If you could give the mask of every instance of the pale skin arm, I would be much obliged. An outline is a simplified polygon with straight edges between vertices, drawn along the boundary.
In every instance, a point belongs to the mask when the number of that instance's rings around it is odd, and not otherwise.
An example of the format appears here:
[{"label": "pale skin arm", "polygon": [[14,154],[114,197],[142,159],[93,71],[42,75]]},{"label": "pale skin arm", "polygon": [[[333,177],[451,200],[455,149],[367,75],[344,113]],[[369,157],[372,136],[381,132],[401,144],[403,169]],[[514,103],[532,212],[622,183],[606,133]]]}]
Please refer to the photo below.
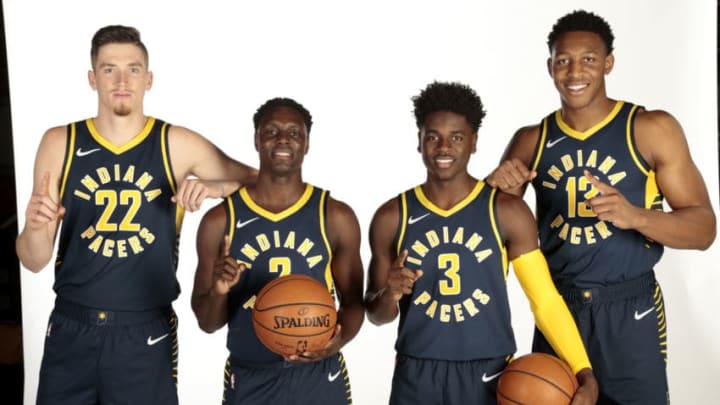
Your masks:
[{"label": "pale skin arm", "polygon": [[535,125],[521,128],[514,134],[513,138],[506,148],[500,164],[485,180],[489,184],[500,189],[501,191],[518,196],[523,196],[529,182],[536,177],[537,172],[530,170],[533,155],[539,136],[539,126]]},{"label": "pale skin arm", "polygon": [[415,281],[422,276],[422,270],[414,271],[403,266],[408,252],[404,251],[398,255],[393,244],[399,220],[399,205],[397,200],[392,199],[381,206],[376,212],[371,223],[370,232],[370,242],[372,255],[369,267],[368,284],[365,296],[365,305],[369,320],[376,325],[380,325],[391,322],[399,315],[398,303],[404,295],[411,294]]},{"label": "pale skin arm", "polygon": [[338,323],[333,337],[322,350],[289,356],[288,360],[298,362],[309,362],[321,360],[335,354],[357,335],[364,320],[363,295],[363,284],[364,276],[360,250],[361,233],[357,217],[351,208],[342,202],[329,198],[327,204],[327,222],[328,236],[333,253],[331,267],[336,291],[339,299]]},{"label": "pale skin arm", "polygon": [[245,267],[237,264],[236,260],[230,256],[229,251],[230,242],[224,233],[226,218],[226,212],[221,204],[208,211],[204,216],[198,229],[196,246],[197,250],[198,261],[191,301],[192,308],[195,314],[201,329],[206,332],[211,333],[224,326],[227,322],[228,305],[227,298],[230,289],[237,284]]},{"label": "pale skin arm", "polygon": [[59,184],[67,136],[67,131],[65,127],[56,127],[48,130],[44,135],[41,141],[35,158],[33,178],[33,190],[25,212],[26,221],[23,229],[16,240],[16,252],[23,266],[34,272],[39,272],[48,264],[52,256],[58,227],[66,209],[60,205],[59,190]]},{"label": "pale skin arm", "polygon": [[[505,238],[505,245],[507,249],[508,259],[512,260],[522,255],[538,248],[537,235],[537,226],[532,213],[527,205],[517,196],[498,192],[497,198],[498,220],[502,233]],[[591,368],[584,368],[576,374],[579,383],[579,387],[574,396],[571,405],[594,405],[598,398],[598,385]],[[547,287],[555,289],[554,285]]]},{"label": "pale skin arm", "polygon": [[229,195],[243,185],[254,183],[257,176],[257,170],[229,157],[221,150],[201,135],[184,127],[171,126],[168,135],[169,149],[173,167],[176,177],[176,182],[179,186],[174,200],[182,207],[192,212],[199,209],[204,198],[219,198]]},{"label": "pale skin arm", "polygon": [[611,222],[615,226],[621,229],[634,229],[650,239],[669,247],[680,249],[707,249],[716,237],[716,220],[703,178],[691,157],[684,133],[678,122],[668,113],[661,111],[640,111],[635,119],[635,131],[638,147],[643,157],[655,171],[658,186],[672,210],[667,212],[646,209],[631,204],[613,187],[596,179],[592,171],[585,174],[600,194],[586,202],[600,219]]}]

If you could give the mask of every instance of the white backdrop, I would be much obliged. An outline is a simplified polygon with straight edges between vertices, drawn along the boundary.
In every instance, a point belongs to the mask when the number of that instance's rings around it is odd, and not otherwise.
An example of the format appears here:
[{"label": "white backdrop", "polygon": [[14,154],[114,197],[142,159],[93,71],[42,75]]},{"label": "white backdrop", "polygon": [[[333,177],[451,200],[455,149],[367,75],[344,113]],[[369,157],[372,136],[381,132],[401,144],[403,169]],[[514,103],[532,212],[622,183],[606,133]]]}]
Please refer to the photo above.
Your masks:
[{"label": "white backdrop", "polygon": [[[334,196],[354,206],[365,235],[373,212],[386,199],[424,179],[424,167],[415,149],[416,135],[410,98],[433,79],[463,81],[478,90],[489,112],[481,129],[478,150],[471,163],[471,172],[481,178],[494,167],[515,128],[537,122],[548,112],[559,107],[559,99],[545,70],[547,32],[558,17],[578,7],[598,12],[610,22],[616,35],[616,70],[607,78],[609,95],[672,112],[684,126],[694,158],[704,174],[717,213],[718,207],[716,68],[716,1],[708,0],[501,1],[394,1],[369,0],[345,2],[297,1],[270,1],[258,2],[190,1],[4,0],[4,14],[8,52],[19,213],[23,213],[31,191],[33,159],[42,133],[49,127],[95,115],[97,97],[86,82],[91,35],[101,26],[118,23],[139,27],[150,53],[150,67],[155,73],[154,87],[146,98],[146,113],[198,130],[235,158],[257,166],[257,156],[252,146],[252,114],[261,103],[274,96],[291,96],[308,107],[315,119],[304,179],[331,190]],[[720,260],[718,242],[706,252],[667,250],[657,272],[665,293],[669,323],[669,372],[673,403],[694,404],[720,398],[720,343],[715,301],[720,275],[714,267]],[[175,304],[180,320],[180,398],[183,405],[218,403],[221,398],[225,329],[208,336],[198,329],[189,302],[195,263],[195,232],[202,213],[186,216],[178,274],[183,292]],[[345,348],[352,383],[354,404],[386,404],[392,372],[395,325],[376,327],[367,321],[354,341]],[[22,271],[25,366],[25,404],[34,404],[45,328],[54,297],[52,290],[53,270],[50,266],[39,274]],[[532,320],[526,302],[513,278],[509,285],[519,354],[529,351]],[[361,249],[365,265],[370,260],[366,236]]]}]

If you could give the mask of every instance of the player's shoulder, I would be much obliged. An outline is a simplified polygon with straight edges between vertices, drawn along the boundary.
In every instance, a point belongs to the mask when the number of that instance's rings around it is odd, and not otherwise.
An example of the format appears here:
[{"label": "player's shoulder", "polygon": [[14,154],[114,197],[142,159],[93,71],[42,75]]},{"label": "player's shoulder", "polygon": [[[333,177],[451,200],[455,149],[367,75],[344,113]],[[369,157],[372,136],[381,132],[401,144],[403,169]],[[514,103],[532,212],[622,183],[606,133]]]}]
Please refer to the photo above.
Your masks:
[{"label": "player's shoulder", "polygon": [[672,114],[664,110],[658,109],[654,110],[638,109],[634,122],[634,130],[636,138],[647,138],[653,142],[661,142],[665,139],[670,140],[684,138],[684,134],[680,123]]},{"label": "player's shoulder", "polygon": [[59,153],[63,153],[67,140],[68,133],[67,126],[63,125],[64,126],[55,126],[50,128],[46,130],[42,137],[41,144],[41,148],[46,148],[50,150],[55,151]]}]

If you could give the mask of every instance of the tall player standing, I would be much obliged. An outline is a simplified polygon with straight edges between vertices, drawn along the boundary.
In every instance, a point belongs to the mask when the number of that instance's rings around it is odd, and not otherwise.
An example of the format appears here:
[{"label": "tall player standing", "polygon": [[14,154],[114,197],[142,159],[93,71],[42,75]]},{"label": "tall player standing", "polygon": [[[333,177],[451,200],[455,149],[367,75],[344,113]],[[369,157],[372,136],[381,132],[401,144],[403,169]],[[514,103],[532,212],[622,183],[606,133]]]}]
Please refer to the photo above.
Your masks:
[{"label": "tall player standing", "polygon": [[[240,183],[254,178],[255,170],[231,159],[199,134],[145,115],[143,105],[145,92],[151,88],[153,75],[148,69],[148,53],[136,28],[114,25],[98,29],[92,40],[89,84],[98,94],[98,116],[64,126],[51,128],[43,136],[35,159],[33,192],[27,207],[25,225],[16,242],[17,253],[23,265],[33,272],[41,271],[51,259],[58,227],[62,223],[56,260],[54,289],[57,297],[47,330],[37,400],[37,404],[96,404],[137,403],[176,404],[177,321],[170,305],[180,292],[176,277],[178,237],[184,209],[196,210],[205,197],[222,197],[238,188]],[[190,176],[214,181],[186,180]]]},{"label": "tall player standing", "polygon": [[[554,281],[575,316],[600,385],[600,404],[663,404],[669,401],[666,367],[667,335],[663,299],[653,268],[663,254],[663,245],[679,249],[707,249],[715,238],[715,218],[704,182],[690,155],[682,128],[673,116],[664,111],[648,110],[635,104],[607,98],[604,78],[614,67],[613,34],[607,22],[595,14],[580,10],[567,14],[557,21],[548,37],[550,56],[546,65],[561,99],[561,108],[547,116],[540,124],[519,129],[508,147],[501,164],[486,180],[512,194],[522,195],[529,181],[534,186],[541,249],[546,254]],[[552,352],[543,336],[536,331],[533,350]],[[663,213],[663,197],[673,210]]]}]

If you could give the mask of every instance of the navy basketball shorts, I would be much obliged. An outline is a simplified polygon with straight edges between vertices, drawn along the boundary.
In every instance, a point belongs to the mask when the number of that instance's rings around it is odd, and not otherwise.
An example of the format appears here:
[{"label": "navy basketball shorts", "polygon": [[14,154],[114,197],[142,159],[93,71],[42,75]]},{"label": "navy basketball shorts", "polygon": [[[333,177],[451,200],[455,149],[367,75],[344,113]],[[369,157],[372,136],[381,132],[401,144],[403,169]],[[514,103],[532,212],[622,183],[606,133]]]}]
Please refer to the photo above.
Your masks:
[{"label": "navy basketball shorts", "polygon": [[[666,372],[667,352],[667,336],[664,303],[661,290],[652,273],[637,279],[602,288],[579,289],[559,288],[577,324],[599,385],[600,392],[598,404],[649,405],[665,405],[669,403],[668,385]],[[544,336],[536,328],[532,351],[554,353]]]},{"label": "navy basketball shorts", "polygon": [[507,363],[509,357],[468,361],[450,361],[427,359],[420,359],[398,354],[393,376],[390,401],[390,405],[492,405],[496,404],[497,380]]},{"label": "navy basketball shorts", "polygon": [[306,364],[283,362],[275,363],[262,367],[245,367],[231,357],[227,361],[224,373],[224,390],[222,403],[228,405],[265,405],[272,404],[295,405],[348,405],[352,404],[350,381],[346,365],[342,354],[338,353],[320,361]]},{"label": "navy basketball shorts", "polygon": [[178,404],[176,385],[177,377],[177,319],[171,308],[139,312],[124,312],[93,309],[69,303],[58,299],[52,312],[46,333],[37,400],[37,405],[144,404],[173,405]]}]

